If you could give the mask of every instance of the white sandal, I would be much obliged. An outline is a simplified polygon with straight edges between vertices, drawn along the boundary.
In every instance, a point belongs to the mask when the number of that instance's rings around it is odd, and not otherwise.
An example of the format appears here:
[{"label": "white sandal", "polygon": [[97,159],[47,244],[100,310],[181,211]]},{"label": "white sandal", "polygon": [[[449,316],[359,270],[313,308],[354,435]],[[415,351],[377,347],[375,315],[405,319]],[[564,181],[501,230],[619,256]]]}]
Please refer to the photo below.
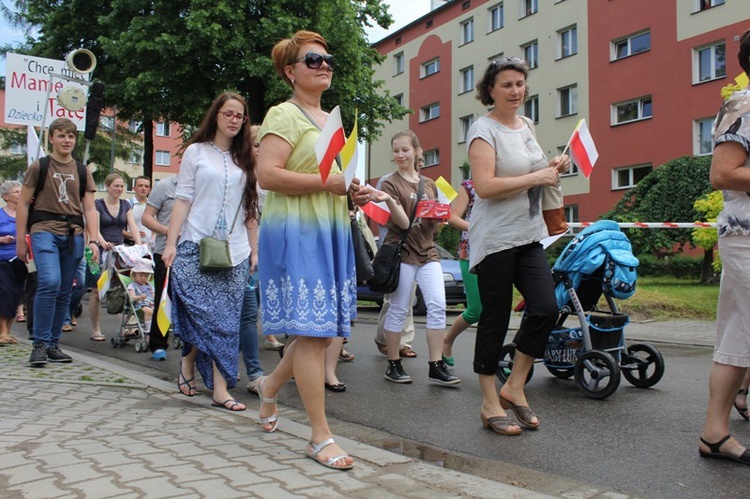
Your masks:
[{"label": "white sandal", "polygon": [[[264,431],[271,433],[277,430],[279,420],[278,413],[267,417],[260,417],[260,423],[263,427]],[[257,389],[261,400],[261,404],[277,404],[277,397],[271,398],[267,398],[263,396],[263,385],[267,377],[263,376],[259,381],[257,385]],[[265,425],[271,424],[271,429],[266,431]]]},{"label": "white sandal", "polygon": [[305,451],[306,457],[313,459],[325,467],[337,470],[349,470],[354,467],[354,463],[350,464],[337,465],[333,464],[350,456],[348,454],[344,454],[332,457],[324,461],[322,458],[318,457],[320,452],[326,447],[335,443],[334,438],[330,438],[316,445],[314,442],[310,441]]}]

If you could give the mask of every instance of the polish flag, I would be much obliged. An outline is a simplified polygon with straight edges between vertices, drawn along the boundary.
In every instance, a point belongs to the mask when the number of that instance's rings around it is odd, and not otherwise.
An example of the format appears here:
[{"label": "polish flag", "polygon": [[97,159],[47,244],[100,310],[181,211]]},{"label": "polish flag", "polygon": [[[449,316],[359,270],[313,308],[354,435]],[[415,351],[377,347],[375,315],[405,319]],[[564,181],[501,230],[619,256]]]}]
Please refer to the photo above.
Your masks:
[{"label": "polish flag", "polygon": [[171,326],[172,322],[171,318],[172,314],[172,303],[168,293],[169,277],[170,268],[168,266],[163,289],[159,304],[159,306],[156,319],[159,330],[164,337]]},{"label": "polish flag", "polygon": [[315,151],[323,184],[325,184],[329,175],[333,161],[345,145],[346,140],[342,123],[339,105],[330,112],[326,124],[321,131],[318,139],[315,145]]},{"label": "polish flag", "polygon": [[391,213],[386,203],[384,202],[370,202],[365,205],[360,207],[365,214],[369,217],[374,220],[381,225],[385,225],[388,221],[390,219]]},{"label": "polish flag", "polygon": [[581,170],[587,179],[589,177],[598,158],[598,154],[592,137],[586,124],[585,119],[581,119],[573,133],[569,141],[570,153],[571,157]]}]

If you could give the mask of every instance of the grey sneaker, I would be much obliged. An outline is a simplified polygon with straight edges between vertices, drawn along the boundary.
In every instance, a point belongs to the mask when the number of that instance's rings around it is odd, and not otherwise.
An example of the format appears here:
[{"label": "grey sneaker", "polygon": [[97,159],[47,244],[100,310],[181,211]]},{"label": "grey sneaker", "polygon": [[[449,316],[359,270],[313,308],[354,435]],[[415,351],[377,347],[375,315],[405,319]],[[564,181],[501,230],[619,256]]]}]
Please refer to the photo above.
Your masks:
[{"label": "grey sneaker", "polygon": [[448,370],[443,360],[435,362],[429,362],[429,380],[434,383],[446,386],[455,385],[461,383],[461,379],[457,376],[451,374]]},{"label": "grey sneaker", "polygon": [[33,348],[29,361],[30,365],[34,367],[39,367],[43,366],[47,363],[48,359],[47,350],[45,344],[36,344]]},{"label": "grey sneaker", "polygon": [[54,347],[47,347],[46,352],[47,358],[49,362],[62,363],[70,363],[73,359],[62,351],[56,344]]},{"label": "grey sneaker", "polygon": [[400,360],[391,364],[390,362],[385,374],[385,378],[389,381],[396,383],[404,384],[412,382],[412,378],[404,371],[402,366]]}]

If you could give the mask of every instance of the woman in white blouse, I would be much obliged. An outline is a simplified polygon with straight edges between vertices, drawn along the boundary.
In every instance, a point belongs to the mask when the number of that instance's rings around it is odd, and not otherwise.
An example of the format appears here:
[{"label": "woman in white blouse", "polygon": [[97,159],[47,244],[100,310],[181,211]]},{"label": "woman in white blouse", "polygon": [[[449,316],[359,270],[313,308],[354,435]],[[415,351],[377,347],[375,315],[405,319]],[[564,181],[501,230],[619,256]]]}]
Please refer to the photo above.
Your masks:
[{"label": "woman in white blouse", "polygon": [[[197,366],[206,386],[213,390],[213,406],[233,411],[245,411],[245,406],[232,398],[227,389],[236,385],[238,372],[239,326],[243,293],[248,271],[257,265],[257,222],[255,218],[257,201],[255,164],[251,149],[251,139],[247,104],[240,95],[225,91],[214,100],[199,128],[191,138],[184,153],[162,261],[171,269],[173,331],[184,342],[177,388],[186,396],[194,396],[197,392],[194,373]],[[205,271],[199,268],[199,243],[205,236],[229,241],[230,254],[233,268]]]}]

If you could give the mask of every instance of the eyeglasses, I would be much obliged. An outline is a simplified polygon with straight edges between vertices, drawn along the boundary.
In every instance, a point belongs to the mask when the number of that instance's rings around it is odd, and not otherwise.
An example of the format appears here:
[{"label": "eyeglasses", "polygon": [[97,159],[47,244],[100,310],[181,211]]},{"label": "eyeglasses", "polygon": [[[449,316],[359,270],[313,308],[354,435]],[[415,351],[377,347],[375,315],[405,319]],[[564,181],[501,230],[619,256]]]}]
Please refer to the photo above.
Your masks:
[{"label": "eyeglasses", "polygon": [[327,65],[329,70],[332,71],[334,70],[333,60],[334,56],[329,54],[325,56],[317,53],[311,52],[307,52],[305,56],[293,61],[293,63],[303,62],[304,61],[307,67],[311,69],[320,69],[324,61]]},{"label": "eyeglasses", "polygon": [[244,123],[248,120],[248,116],[243,114],[235,113],[231,111],[225,111],[218,114],[221,114],[227,121],[231,121],[236,118],[237,119],[242,123]]},{"label": "eyeglasses", "polygon": [[490,66],[492,67],[501,66],[509,64],[516,64],[525,66],[527,64],[525,60],[519,57],[511,56],[502,56],[492,61]]}]

